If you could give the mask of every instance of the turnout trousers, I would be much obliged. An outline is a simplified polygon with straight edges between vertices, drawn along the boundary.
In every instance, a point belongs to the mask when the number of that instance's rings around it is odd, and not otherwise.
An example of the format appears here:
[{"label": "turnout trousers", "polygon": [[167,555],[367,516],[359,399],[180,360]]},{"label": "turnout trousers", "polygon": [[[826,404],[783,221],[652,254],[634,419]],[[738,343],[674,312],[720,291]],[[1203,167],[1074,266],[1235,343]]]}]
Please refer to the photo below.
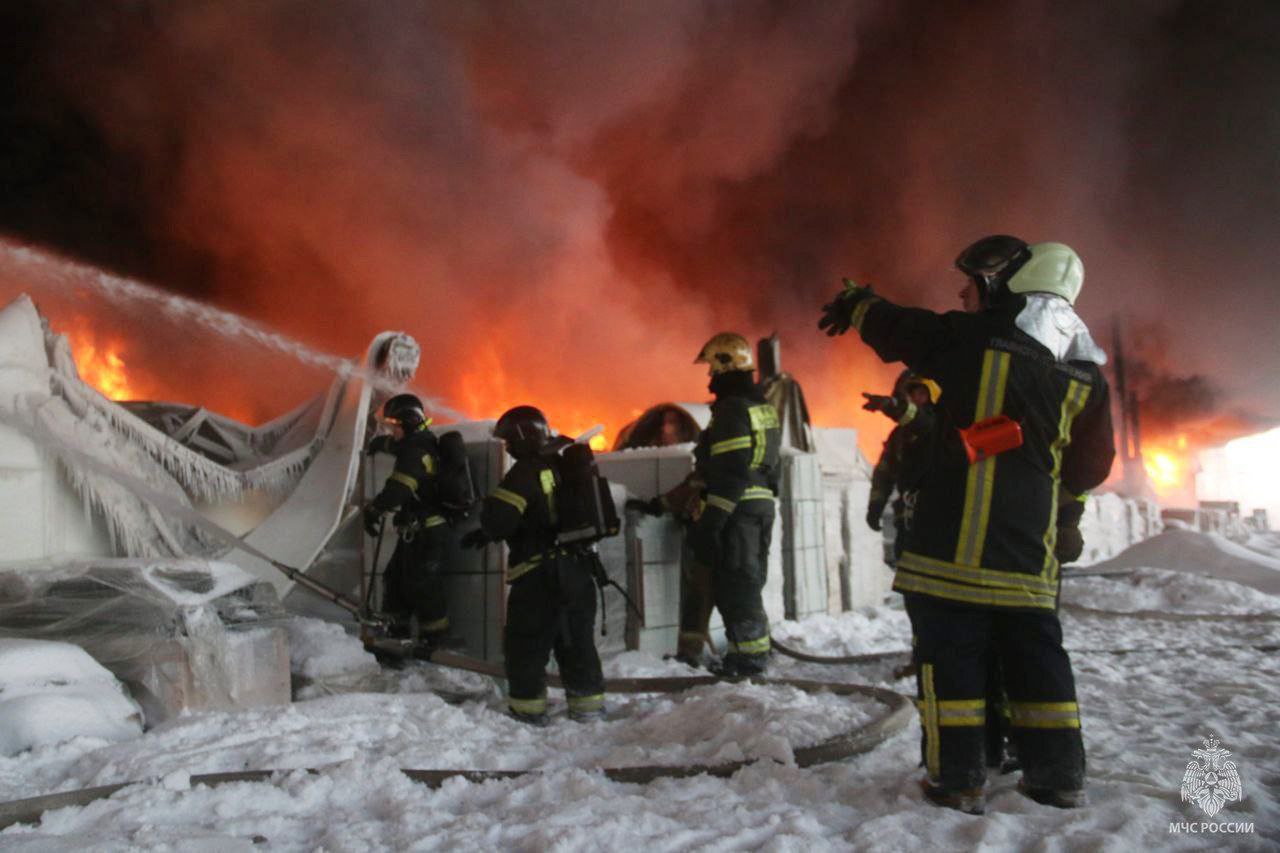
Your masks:
[{"label": "turnout trousers", "polygon": [[769,624],[763,605],[762,592],[766,579],[774,516],[773,500],[750,500],[741,502],[730,517],[721,532],[717,559],[712,570],[712,591],[715,605],[721,612],[729,644],[729,653],[748,656],[757,660],[764,660],[770,651]]},{"label": "turnout trousers", "polygon": [[916,594],[904,596],[915,636],[915,657],[918,663],[918,701],[924,738],[925,763],[931,782],[953,790],[979,789],[985,781],[987,713],[999,713],[989,706],[989,668],[993,656],[998,662],[1008,703],[1009,731],[1023,769],[1024,781],[1029,787],[1061,791],[1083,790],[1085,775],[1085,758],[1073,675],[1056,611],[1031,612],[972,608]]},{"label": "turnout trousers", "polygon": [[440,524],[431,527],[416,529],[410,538],[399,537],[383,577],[383,610],[400,621],[407,622],[415,615],[418,620],[420,634],[443,634],[449,627],[446,592],[442,573],[450,534],[448,525]]},{"label": "turnout trousers", "polygon": [[680,586],[680,618],[677,655],[688,662],[700,660],[704,650],[709,644],[709,624],[715,601],[712,582],[712,567],[696,559],[688,546],[682,550]]},{"label": "turnout trousers", "polygon": [[504,630],[504,653],[510,708],[518,713],[532,715],[544,713],[547,707],[545,670],[551,653],[555,655],[571,712],[590,712],[602,709],[604,702],[604,680],[600,661],[593,637],[596,611],[596,589],[589,555],[562,554],[546,559],[541,566],[523,575],[511,584],[508,595],[506,624]]}]

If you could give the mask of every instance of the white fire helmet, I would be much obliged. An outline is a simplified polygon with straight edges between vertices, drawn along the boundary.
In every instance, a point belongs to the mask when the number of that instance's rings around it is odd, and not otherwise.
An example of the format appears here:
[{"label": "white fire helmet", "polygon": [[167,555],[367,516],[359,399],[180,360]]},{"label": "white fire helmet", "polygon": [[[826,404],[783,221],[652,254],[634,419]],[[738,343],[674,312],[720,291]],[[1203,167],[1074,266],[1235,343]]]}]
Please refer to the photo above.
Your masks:
[{"label": "white fire helmet", "polygon": [[1029,245],[1030,258],[1007,282],[1008,291],[1015,293],[1048,293],[1062,296],[1073,306],[1083,285],[1084,275],[1082,262],[1076,252],[1064,243],[1045,242]]}]

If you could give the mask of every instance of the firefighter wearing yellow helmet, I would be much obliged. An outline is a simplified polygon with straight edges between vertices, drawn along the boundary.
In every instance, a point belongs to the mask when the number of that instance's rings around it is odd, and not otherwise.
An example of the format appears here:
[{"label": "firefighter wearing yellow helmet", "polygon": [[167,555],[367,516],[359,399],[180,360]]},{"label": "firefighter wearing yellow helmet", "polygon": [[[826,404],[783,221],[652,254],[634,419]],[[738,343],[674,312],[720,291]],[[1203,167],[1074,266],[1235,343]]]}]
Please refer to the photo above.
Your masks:
[{"label": "firefighter wearing yellow helmet", "polygon": [[[751,345],[742,335],[728,332],[715,335],[700,348],[694,364],[707,364],[710,376],[709,388],[715,398],[711,406],[711,421],[700,435],[695,450],[696,468],[706,486],[701,512],[689,531],[694,560],[710,570],[712,595],[724,621],[730,651],[712,669],[718,674],[735,677],[763,674],[771,650],[768,621],[762,599],[774,518],[781,435],[779,416],[756,385]],[[682,601],[682,642],[687,635],[705,636],[707,608],[689,607]]]},{"label": "firefighter wearing yellow helmet", "polygon": [[884,512],[891,496],[894,525],[893,555],[895,563],[902,550],[910,523],[915,491],[933,455],[937,422],[935,406],[941,395],[941,388],[935,381],[906,370],[898,377],[892,395],[877,395],[864,392],[864,410],[881,412],[894,421],[895,426],[884,443],[882,451],[873,471],[866,520],[872,530],[880,531]]},{"label": "firefighter wearing yellow helmet", "polygon": [[903,593],[913,629],[926,763],[925,796],[934,803],[978,814],[983,808],[987,649],[998,656],[1023,774],[1019,789],[1038,802],[1069,808],[1084,803],[1085,763],[1074,679],[1057,614],[1060,560],[1073,556],[1059,549],[1059,528],[1078,520],[1084,493],[1105,481],[1115,455],[1107,383],[1100,369],[1106,358],[1073,308],[1083,282],[1083,266],[1075,252],[1061,243],[1029,243],[1009,235],[992,235],[967,246],[955,261],[976,301],[971,311],[940,313],[897,305],[850,280],[825,308],[818,326],[832,336],[853,329],[886,362],[898,361],[940,383],[938,449],[917,490],[912,525],[895,571],[894,588]]}]

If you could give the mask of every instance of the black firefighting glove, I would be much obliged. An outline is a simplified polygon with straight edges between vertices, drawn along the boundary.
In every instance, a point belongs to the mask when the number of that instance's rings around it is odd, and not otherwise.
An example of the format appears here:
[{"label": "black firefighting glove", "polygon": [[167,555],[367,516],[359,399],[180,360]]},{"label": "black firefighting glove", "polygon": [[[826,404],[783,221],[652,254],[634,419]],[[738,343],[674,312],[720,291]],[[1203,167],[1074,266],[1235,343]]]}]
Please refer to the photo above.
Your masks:
[{"label": "black firefighting glove", "polygon": [[844,278],[844,289],[830,302],[823,306],[823,314],[817,326],[829,336],[843,335],[851,328],[853,311],[857,304],[871,295],[871,287],[858,285],[850,279]]},{"label": "black firefighting glove", "polygon": [[708,504],[690,531],[690,545],[697,560],[707,566],[713,566],[719,557],[721,534],[729,518],[729,513],[719,507]]},{"label": "black firefighting glove", "polygon": [[367,455],[371,456],[380,452],[390,452],[394,439],[391,435],[378,435],[371,439],[366,450]]},{"label": "black firefighting glove", "polygon": [[484,548],[491,541],[481,528],[477,528],[463,535],[459,541],[459,545],[464,548],[479,549]]},{"label": "black firefighting glove", "polygon": [[363,515],[363,525],[366,532],[371,537],[376,538],[380,536],[382,532],[383,522],[382,523],[383,510],[375,505],[371,504],[364,508]]},{"label": "black firefighting glove", "polygon": [[894,396],[878,395],[862,392],[866,400],[863,405],[864,410],[883,413],[895,421],[899,421],[906,412],[908,403]]},{"label": "black firefighting glove", "polygon": [[663,503],[661,497],[657,497],[647,500],[633,498],[627,499],[624,507],[628,510],[635,510],[647,515],[656,516],[661,516],[667,510]]},{"label": "black firefighting glove", "polygon": [[1085,506],[1083,499],[1072,494],[1064,488],[1060,488],[1058,498],[1057,537],[1054,554],[1060,564],[1067,564],[1079,559],[1083,550],[1083,537],[1079,529]]},{"label": "black firefighting glove", "polygon": [[878,532],[882,530],[882,521],[885,505],[884,503],[876,503],[872,502],[868,507],[866,515],[866,522],[871,529]]},{"label": "black firefighting glove", "polygon": [[1059,526],[1057,532],[1057,538],[1054,551],[1054,555],[1060,564],[1065,565],[1074,562],[1079,559],[1083,551],[1084,541],[1078,526]]}]

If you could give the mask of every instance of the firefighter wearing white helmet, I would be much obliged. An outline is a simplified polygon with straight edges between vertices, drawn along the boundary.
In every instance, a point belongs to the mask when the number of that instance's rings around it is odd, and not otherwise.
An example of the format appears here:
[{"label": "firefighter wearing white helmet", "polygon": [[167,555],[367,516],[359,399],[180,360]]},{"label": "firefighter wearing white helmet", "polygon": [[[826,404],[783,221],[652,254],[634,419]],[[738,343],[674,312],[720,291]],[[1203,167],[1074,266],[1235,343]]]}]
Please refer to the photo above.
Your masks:
[{"label": "firefighter wearing white helmet", "polygon": [[1085,765],[1074,679],[1057,615],[1060,562],[1074,556],[1059,549],[1059,528],[1077,522],[1085,493],[1105,481],[1115,455],[1107,385],[1100,368],[1106,359],[1073,309],[1083,282],[1083,267],[1074,251],[1060,243],[1030,243],[1004,234],[980,239],[960,253],[955,266],[968,277],[973,311],[941,313],[899,306],[846,278],[844,289],[825,307],[818,327],[835,336],[852,329],[886,362],[898,361],[939,383],[944,392],[937,404],[940,425],[936,452],[917,489],[912,524],[896,568],[894,588],[903,593],[914,634],[927,774],[922,786],[929,801],[976,814],[983,809],[987,650],[992,648],[999,659],[1023,773],[1020,790],[1039,802],[1070,808],[1084,802]]},{"label": "firefighter wearing white helmet", "polygon": [[[707,428],[701,432],[695,451],[695,466],[706,486],[702,508],[689,533],[695,561],[711,571],[711,592],[725,625],[730,650],[720,662],[713,664],[713,671],[731,677],[763,674],[771,649],[768,620],[762,602],[775,509],[781,433],[778,414],[756,385],[751,345],[742,335],[726,332],[714,336],[702,346],[694,362],[708,365],[710,377],[709,390],[715,395]],[[681,657],[688,657],[690,638],[697,647],[706,633],[710,609],[698,601],[682,601],[681,628]]]}]

